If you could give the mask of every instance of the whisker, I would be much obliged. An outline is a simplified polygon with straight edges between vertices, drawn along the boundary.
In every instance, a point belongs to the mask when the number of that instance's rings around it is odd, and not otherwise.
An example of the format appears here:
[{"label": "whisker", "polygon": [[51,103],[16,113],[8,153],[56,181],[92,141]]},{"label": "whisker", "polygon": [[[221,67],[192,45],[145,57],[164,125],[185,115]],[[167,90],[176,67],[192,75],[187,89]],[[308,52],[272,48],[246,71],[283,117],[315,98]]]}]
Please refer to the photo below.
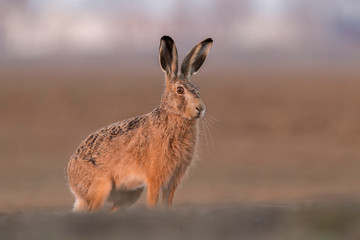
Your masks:
[{"label": "whisker", "polygon": [[205,123],[202,118],[200,122],[201,122],[201,128],[203,135],[204,136],[207,149],[208,152],[209,150],[209,143],[207,137],[206,131],[203,130],[207,128],[204,128]]},{"label": "whisker", "polygon": [[214,132],[218,134],[218,132],[214,126],[219,126],[220,121],[215,119],[214,117],[213,120],[211,115],[206,115],[206,119],[205,119],[210,129],[214,131]]},{"label": "whisker", "polygon": [[204,124],[206,128],[209,135],[211,141],[212,147],[216,147],[215,146],[211,132],[209,126],[209,124],[206,118],[202,118],[204,119],[204,123],[206,124]]},{"label": "whisker", "polygon": [[211,115],[207,114],[206,117],[207,115],[208,120],[210,120],[214,122],[216,122],[216,124],[220,123],[220,120],[219,120]]}]

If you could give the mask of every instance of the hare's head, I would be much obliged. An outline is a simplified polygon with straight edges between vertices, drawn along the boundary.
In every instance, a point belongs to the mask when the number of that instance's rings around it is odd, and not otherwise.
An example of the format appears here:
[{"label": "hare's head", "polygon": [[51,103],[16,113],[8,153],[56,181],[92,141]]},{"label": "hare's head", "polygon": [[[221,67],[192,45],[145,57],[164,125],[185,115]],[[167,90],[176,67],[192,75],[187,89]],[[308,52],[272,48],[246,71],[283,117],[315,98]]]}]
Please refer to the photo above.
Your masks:
[{"label": "hare's head", "polygon": [[178,70],[178,56],[176,47],[173,39],[167,36],[161,37],[159,52],[160,65],[166,76],[166,87],[162,98],[161,107],[165,110],[188,119],[196,119],[202,117],[205,112],[205,106],[200,98],[198,87],[190,81],[191,76],[197,72],[205,60],[210,50],[213,41],[209,38],[197,44],[186,56],[181,66],[180,73]]}]

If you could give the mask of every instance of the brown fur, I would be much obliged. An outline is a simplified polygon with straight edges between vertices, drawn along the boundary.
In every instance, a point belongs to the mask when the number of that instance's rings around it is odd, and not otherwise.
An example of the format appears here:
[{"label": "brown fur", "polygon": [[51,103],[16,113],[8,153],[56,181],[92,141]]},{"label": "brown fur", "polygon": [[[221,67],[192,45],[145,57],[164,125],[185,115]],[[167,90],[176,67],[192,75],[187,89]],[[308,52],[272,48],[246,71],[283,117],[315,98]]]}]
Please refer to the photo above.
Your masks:
[{"label": "brown fur", "polygon": [[[196,86],[183,76],[191,76],[192,72],[177,74],[177,52],[175,44],[171,38],[165,36],[161,39],[160,50],[160,63],[166,75],[166,84],[160,106],[147,114],[112,124],[97,131],[84,140],[70,159],[67,170],[70,188],[76,199],[74,210],[95,211],[102,207],[106,199],[113,203],[112,210],[130,205],[136,202],[147,185],[147,201],[149,208],[157,205],[160,189],[162,193],[163,203],[170,206],[176,189],[192,161],[197,140],[198,119],[203,116],[205,109]],[[206,54],[190,56],[192,63],[200,58],[196,65],[202,64],[213,42],[208,39],[198,44],[195,48],[208,47]],[[185,89],[183,94],[176,93],[179,86]],[[185,66],[189,71],[196,72],[192,66]],[[196,54],[200,51],[193,51],[188,54]]]}]

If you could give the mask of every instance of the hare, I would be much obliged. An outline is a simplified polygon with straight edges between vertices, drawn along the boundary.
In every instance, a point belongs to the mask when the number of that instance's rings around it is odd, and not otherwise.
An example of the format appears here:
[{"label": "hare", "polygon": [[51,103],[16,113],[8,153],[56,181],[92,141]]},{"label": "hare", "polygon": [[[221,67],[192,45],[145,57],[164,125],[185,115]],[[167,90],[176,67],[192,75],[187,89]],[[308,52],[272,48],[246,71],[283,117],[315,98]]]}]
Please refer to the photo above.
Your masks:
[{"label": "hare", "polygon": [[167,36],[163,36],[160,41],[159,54],[160,65],[166,77],[165,89],[161,98],[160,106],[149,113],[112,124],[93,133],[82,142],[70,159],[67,169],[68,179],[70,188],[76,199],[73,211],[95,211],[101,208],[107,200],[113,204],[112,211],[135,204],[147,186],[147,207],[155,207],[158,202],[159,194],[161,189],[163,203],[169,207],[172,203],[174,193],[192,161],[196,145],[198,132],[198,120],[205,114],[205,106],[200,98],[198,88],[190,81],[190,77],[197,72],[205,60],[211,48],[213,41],[209,38],[197,44],[187,55],[178,72],[178,56],[176,47],[173,39]]}]

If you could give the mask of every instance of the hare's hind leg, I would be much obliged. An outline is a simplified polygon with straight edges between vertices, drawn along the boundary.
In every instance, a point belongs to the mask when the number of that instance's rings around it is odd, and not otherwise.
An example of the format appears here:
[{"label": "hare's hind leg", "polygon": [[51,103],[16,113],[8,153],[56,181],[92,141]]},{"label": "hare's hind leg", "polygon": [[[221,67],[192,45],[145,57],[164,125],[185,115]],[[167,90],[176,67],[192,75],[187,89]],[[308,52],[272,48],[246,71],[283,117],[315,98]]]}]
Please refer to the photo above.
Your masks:
[{"label": "hare's hind leg", "polygon": [[92,166],[91,163],[79,160],[72,158],[70,161],[67,169],[69,185],[72,192],[76,200],[74,206],[73,211],[95,211],[101,208],[109,195],[112,188],[112,182],[110,178],[105,174]]},{"label": "hare's hind leg", "polygon": [[88,203],[80,196],[70,184],[70,189],[75,198],[75,203],[74,203],[72,211],[75,212],[77,212],[88,211],[89,209]]},{"label": "hare's hind leg", "polygon": [[108,201],[112,202],[113,203],[113,207],[111,208],[111,212],[115,211],[119,208],[123,208],[128,207],[134,204],[140,197],[144,190],[145,186],[140,186],[136,188],[128,190],[120,189],[116,189],[114,186],[110,194]]},{"label": "hare's hind leg", "polygon": [[89,207],[85,200],[83,200],[83,199],[79,197],[74,194],[76,199],[74,204],[73,207],[72,211],[75,212],[77,212],[88,211]]},{"label": "hare's hind leg", "polygon": [[79,191],[83,194],[80,194],[76,191],[72,190],[76,199],[73,209],[73,211],[77,212],[82,211],[90,211],[92,212],[100,209],[104,204],[104,203],[108,197],[112,187],[112,185],[111,181],[99,180],[95,181],[93,181],[89,187],[90,188],[84,189],[82,190],[84,191]]},{"label": "hare's hind leg", "polygon": [[88,190],[87,199],[89,203],[89,210],[91,211],[95,211],[100,209],[104,204],[110,193],[112,188],[112,184],[111,181],[98,181],[92,185]]}]

